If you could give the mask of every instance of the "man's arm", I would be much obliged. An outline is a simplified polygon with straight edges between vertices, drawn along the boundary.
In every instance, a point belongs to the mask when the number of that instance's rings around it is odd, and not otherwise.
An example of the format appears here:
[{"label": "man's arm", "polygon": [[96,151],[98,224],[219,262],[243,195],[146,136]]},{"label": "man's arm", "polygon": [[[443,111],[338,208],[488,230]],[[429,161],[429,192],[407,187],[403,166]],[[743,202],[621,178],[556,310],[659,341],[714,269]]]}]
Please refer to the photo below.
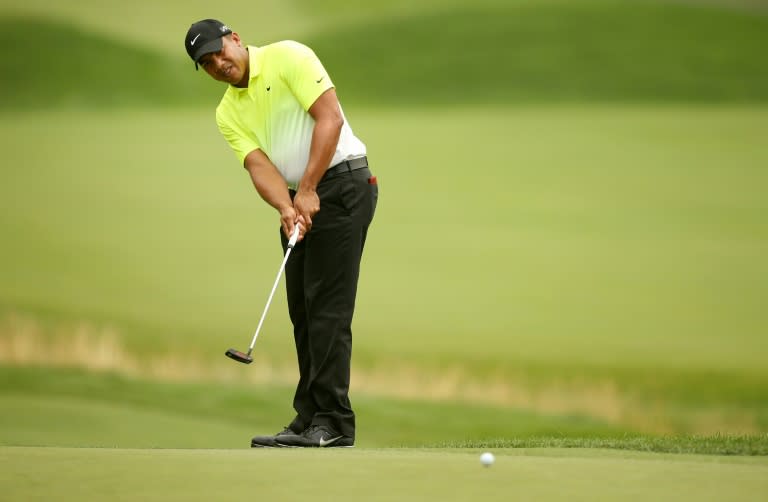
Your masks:
[{"label": "man's arm", "polygon": [[334,89],[330,88],[321,95],[312,105],[308,111],[315,121],[307,167],[298,187],[297,193],[294,198],[293,207],[306,225],[305,231],[310,231],[312,224],[312,218],[320,209],[319,199],[316,192],[317,185],[323,176],[333,157],[338,143],[343,123],[343,119],[337,97]]},{"label": "man's arm", "polygon": [[255,188],[263,200],[279,211],[283,231],[286,236],[291,236],[295,223],[301,223],[301,229],[299,239],[301,240],[308,227],[294,208],[288,191],[287,184],[277,169],[263,151],[257,149],[250,152],[244,159],[244,167],[249,173]]}]

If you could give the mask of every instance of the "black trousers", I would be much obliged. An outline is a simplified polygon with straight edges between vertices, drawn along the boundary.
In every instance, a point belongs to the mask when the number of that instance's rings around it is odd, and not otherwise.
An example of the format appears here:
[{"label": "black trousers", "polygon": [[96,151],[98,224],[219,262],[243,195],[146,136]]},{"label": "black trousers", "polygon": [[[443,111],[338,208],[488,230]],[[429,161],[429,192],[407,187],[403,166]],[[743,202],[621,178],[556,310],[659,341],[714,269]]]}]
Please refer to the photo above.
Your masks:
[{"label": "black trousers", "polygon": [[[348,394],[349,390],[352,343],[351,325],[354,311],[361,258],[369,226],[374,216],[378,198],[378,187],[368,168],[364,168],[323,178],[317,187],[321,208],[313,219],[312,229],[294,248],[285,268],[288,309],[293,326],[299,371],[299,379],[293,402],[297,415],[289,427],[298,433],[311,425],[325,425],[350,438],[355,438],[355,417]],[[281,231],[283,251],[287,249],[287,239]]]}]

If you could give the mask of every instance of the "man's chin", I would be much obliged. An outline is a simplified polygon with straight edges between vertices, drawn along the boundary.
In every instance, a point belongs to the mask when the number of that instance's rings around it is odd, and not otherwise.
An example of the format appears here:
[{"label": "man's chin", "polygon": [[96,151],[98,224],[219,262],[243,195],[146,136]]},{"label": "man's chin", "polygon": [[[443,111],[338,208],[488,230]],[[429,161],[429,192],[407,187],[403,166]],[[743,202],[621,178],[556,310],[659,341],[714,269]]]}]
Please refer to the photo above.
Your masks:
[{"label": "man's chin", "polygon": [[232,78],[226,81],[228,82],[236,87],[244,87],[248,86],[246,81],[245,83],[243,78]]},{"label": "man's chin", "polygon": [[230,84],[234,86],[237,86],[242,80],[242,75],[236,74],[232,74],[225,77],[225,81]]}]

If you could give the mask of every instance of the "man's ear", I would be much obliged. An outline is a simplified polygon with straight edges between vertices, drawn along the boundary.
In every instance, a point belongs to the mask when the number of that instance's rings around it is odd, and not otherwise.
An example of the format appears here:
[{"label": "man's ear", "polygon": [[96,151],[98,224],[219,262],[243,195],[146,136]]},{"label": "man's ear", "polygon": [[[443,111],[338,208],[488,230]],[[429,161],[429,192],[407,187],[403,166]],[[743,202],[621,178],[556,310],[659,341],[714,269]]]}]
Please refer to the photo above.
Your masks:
[{"label": "man's ear", "polygon": [[233,31],[230,35],[231,39],[237,46],[241,46],[241,38],[240,38],[238,33],[234,32]]}]

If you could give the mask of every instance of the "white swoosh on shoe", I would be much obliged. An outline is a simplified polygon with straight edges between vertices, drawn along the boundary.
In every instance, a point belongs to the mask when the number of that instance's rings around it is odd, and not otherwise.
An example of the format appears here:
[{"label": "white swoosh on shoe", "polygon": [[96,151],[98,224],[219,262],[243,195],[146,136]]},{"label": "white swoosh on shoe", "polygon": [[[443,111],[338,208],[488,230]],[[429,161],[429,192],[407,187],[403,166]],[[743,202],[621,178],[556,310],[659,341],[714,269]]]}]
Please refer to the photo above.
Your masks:
[{"label": "white swoosh on shoe", "polygon": [[344,436],[339,436],[334,438],[333,438],[326,441],[324,438],[320,438],[319,443],[319,447],[325,447],[335,442],[343,437]]}]

